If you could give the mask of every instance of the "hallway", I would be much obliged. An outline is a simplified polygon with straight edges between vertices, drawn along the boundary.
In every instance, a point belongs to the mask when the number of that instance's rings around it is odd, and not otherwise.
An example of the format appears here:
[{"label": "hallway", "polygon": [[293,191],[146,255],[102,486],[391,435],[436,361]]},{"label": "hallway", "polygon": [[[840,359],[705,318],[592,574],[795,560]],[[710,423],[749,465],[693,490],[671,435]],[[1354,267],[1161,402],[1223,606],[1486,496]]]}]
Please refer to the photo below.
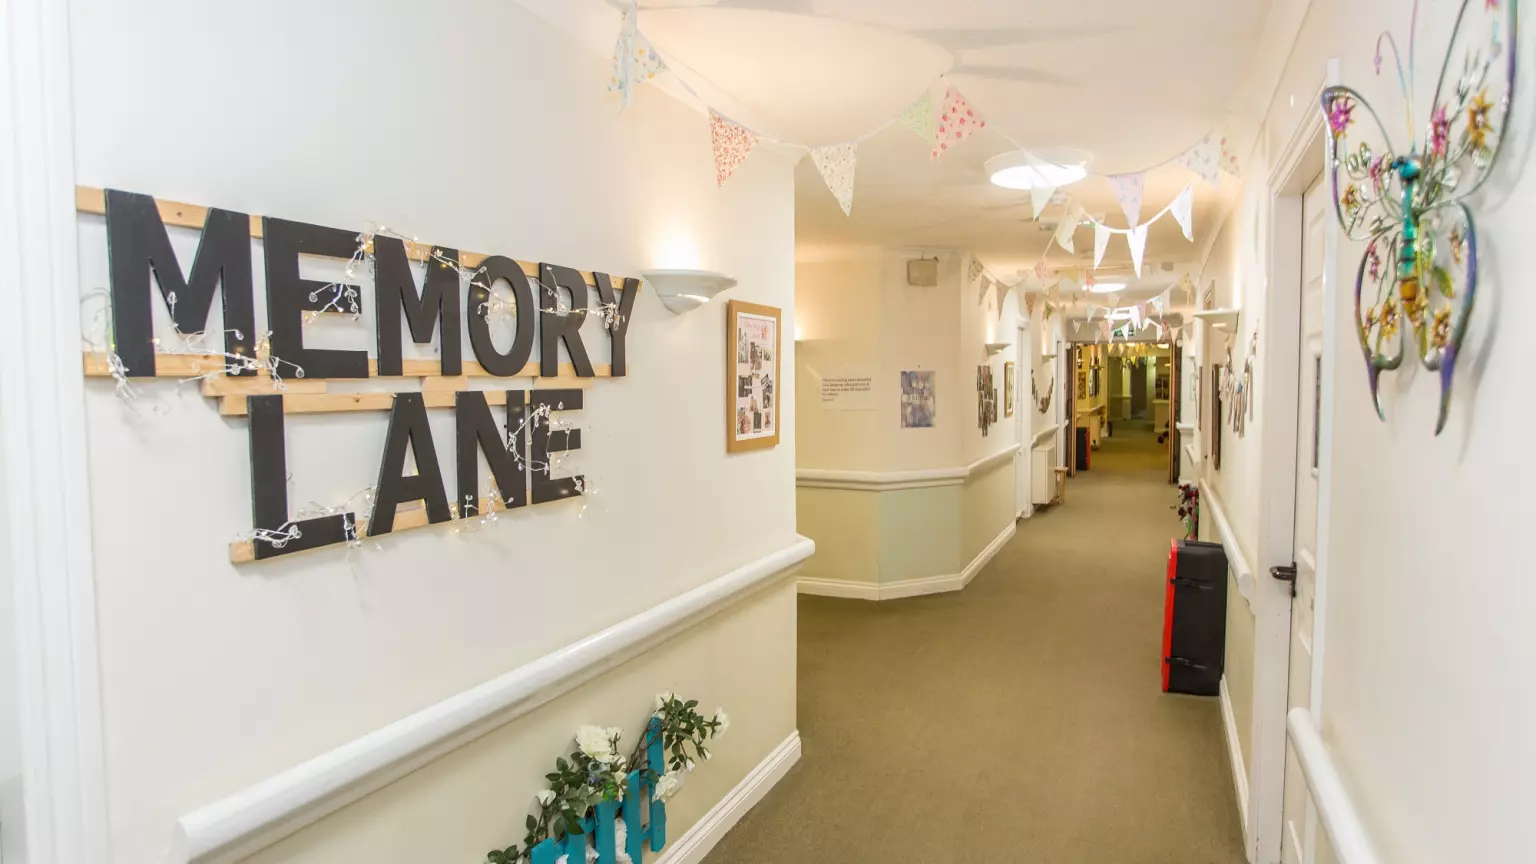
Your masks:
[{"label": "hallway", "polygon": [[1163,570],[1169,537],[1179,532],[1162,450],[1148,425],[1120,426],[1093,456],[1094,468],[1070,481],[1067,504],[1036,514],[964,592],[877,603],[803,596],[799,600],[799,722],[806,758],[712,851],[710,864],[772,864],[814,861],[1006,861],[1075,864],[1237,864],[1244,858],[1217,700],[1163,695],[1158,687]]}]

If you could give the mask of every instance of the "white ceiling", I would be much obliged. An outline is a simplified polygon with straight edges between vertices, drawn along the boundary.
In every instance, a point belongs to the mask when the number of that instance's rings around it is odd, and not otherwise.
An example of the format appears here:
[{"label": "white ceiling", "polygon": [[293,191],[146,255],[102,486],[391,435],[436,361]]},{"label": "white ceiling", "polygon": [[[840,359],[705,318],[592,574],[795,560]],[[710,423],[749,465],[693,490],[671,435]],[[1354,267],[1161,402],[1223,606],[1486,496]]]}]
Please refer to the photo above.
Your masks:
[{"label": "white ceiling", "polygon": [[[942,74],[972,102],[989,127],[936,161],[930,160],[927,143],[898,124],[880,131],[860,146],[852,217],[845,217],[808,158],[797,166],[796,242],[812,255],[843,246],[945,247],[974,250],[997,278],[1008,281],[1038,261],[1051,235],[1033,223],[1028,193],[991,187],[981,169],[987,158],[1015,148],[1067,146],[1090,152],[1094,172],[1132,171],[1168,161],[1208,131],[1222,130],[1259,51],[1270,0],[640,0],[640,28],[668,61],[672,71],[718,109],[767,136],[804,145],[833,144],[857,138],[886,123]],[[1142,219],[1165,207],[1189,182],[1195,182],[1195,240],[1211,229],[1235,183],[1219,193],[1177,165],[1166,165],[1149,175]],[[559,5],[567,18],[580,16],[610,47],[617,28],[616,0],[519,0],[532,7]],[[1185,241],[1176,223],[1167,216],[1150,229],[1147,261],[1191,263],[1199,246]],[[1104,179],[1090,178],[1067,190],[1091,212],[1120,227],[1125,220]],[[1093,231],[1085,227],[1076,234],[1077,257],[1055,247],[1048,258],[1052,266],[1092,265]],[[1129,270],[1129,254],[1123,238],[1113,239],[1104,266]],[[1041,219],[1058,220],[1064,208],[1054,204]]]}]

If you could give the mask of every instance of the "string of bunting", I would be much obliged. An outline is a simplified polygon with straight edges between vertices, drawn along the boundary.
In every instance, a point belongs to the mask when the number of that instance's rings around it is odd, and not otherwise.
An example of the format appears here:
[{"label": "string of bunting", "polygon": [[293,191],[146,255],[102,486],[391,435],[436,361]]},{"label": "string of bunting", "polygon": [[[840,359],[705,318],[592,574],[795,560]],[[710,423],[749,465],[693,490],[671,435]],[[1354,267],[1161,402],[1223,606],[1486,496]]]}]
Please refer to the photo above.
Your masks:
[{"label": "string of bunting", "polygon": [[[761,134],[715,108],[682,77],[674,74],[672,80],[708,109],[717,183],[724,186],[760,141],[807,151],[845,215],[851,215],[859,144],[898,123],[926,141],[931,146],[931,158],[937,159],[987,126],[987,122],[959,90],[942,75],[943,97],[936,111],[931,84],[896,116],[854,139],[828,145],[806,145]],[[1138,273],[1148,225],[1171,212],[1191,240],[1192,185],[1145,224],[1139,221],[1147,173],[1175,162],[1215,187],[1220,187],[1222,173],[1239,174],[1239,167],[1225,136],[1209,132],[1177,155],[1137,171],[1112,174],[1090,174],[1107,178],[1127,219],[1127,228],[1112,228],[1086,216],[1095,225],[1096,259],[1101,257],[1109,235],[1120,234],[1128,237]],[[608,90],[620,94],[621,110],[632,102],[634,88],[675,66],[701,78],[684,63],[664,58],[638,28],[638,9],[632,0],[624,10],[613,58]],[[1045,187],[1030,190],[1036,219],[1057,190]],[[1086,215],[1079,206],[1069,200],[1067,225],[1076,226]],[[1068,251],[1073,252],[1069,229],[1052,239]],[[1055,164],[1030,153],[1029,159],[1040,167]],[[1030,152],[1004,133],[1000,133],[1018,150]]]}]

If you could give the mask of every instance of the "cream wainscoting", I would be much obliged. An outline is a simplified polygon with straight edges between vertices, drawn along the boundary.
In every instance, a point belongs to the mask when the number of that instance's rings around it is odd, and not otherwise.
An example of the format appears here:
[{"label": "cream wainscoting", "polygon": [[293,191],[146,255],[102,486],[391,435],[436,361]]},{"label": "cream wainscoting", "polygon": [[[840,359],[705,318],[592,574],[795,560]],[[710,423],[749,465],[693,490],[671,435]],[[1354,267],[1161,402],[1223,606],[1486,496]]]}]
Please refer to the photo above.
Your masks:
[{"label": "cream wainscoting", "polygon": [[[174,862],[189,864],[242,861],[300,861],[409,859],[390,825],[431,818],[435,799],[463,809],[465,798],[440,794],[445,787],[486,787],[486,794],[530,780],[520,773],[553,760],[560,750],[529,756],[519,742],[547,737],[555,748],[568,745],[570,730],[580,723],[643,722],[653,691],[685,687],[699,655],[730,663],[729,648],[712,630],[777,629],[793,629],[793,593],[785,580],[815,551],[814,542],[802,537],[790,545],[610,627],[186,815],[177,821]],[[676,838],[675,861],[691,861],[683,847],[706,849],[791,766],[800,753],[792,703],[786,707],[733,705],[732,737],[722,741],[710,769],[690,776],[696,794],[679,793],[669,822],[677,829],[703,825]],[[413,835],[413,841],[434,847],[415,850],[441,861],[482,854],[492,843],[477,839],[462,849],[443,848],[452,838]],[[635,718],[590,716],[615,689],[634,690]],[[521,838],[522,803],[497,799],[486,804],[509,814],[501,845]],[[780,669],[752,670],[753,676],[794,679],[793,656]],[[730,777],[730,760],[745,764]],[[452,813],[441,813],[447,825],[455,824]]]},{"label": "cream wainscoting", "polygon": [[965,467],[893,472],[843,471],[808,469],[797,470],[798,530],[817,541],[818,555],[799,576],[798,591],[803,594],[873,600],[883,600],[962,590],[1015,533],[1014,461],[1021,449],[1015,444]]}]

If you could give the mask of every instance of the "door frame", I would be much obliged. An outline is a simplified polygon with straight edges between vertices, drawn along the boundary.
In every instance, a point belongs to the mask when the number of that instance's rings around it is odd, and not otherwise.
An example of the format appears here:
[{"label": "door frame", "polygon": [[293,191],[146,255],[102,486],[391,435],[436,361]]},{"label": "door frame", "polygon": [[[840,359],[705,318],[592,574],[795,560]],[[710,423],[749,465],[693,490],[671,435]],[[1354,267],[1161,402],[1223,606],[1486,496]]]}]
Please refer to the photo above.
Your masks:
[{"label": "door frame", "polygon": [[[1273,161],[1269,175],[1265,233],[1267,283],[1260,327],[1262,373],[1267,380],[1255,410],[1261,437],[1259,528],[1254,604],[1255,630],[1249,812],[1251,860],[1265,864],[1279,861],[1283,823],[1291,606],[1289,586],[1266,576],[1270,566],[1291,563],[1294,551],[1295,485],[1296,457],[1303,443],[1297,426],[1300,385],[1303,212],[1303,195],[1325,168],[1326,127],[1320,111],[1306,111]],[[1321,702],[1330,544],[1334,394],[1337,363],[1339,228],[1331,222],[1323,237],[1323,365],[1320,397],[1317,554],[1310,702],[1315,716]],[[1313,861],[1316,826],[1315,812],[1309,802],[1303,853],[1305,862]],[[1337,59],[1328,60],[1316,93],[1339,80]]]},{"label": "door frame", "polygon": [[1017,314],[1014,353],[1014,379],[1012,383],[1015,430],[1020,447],[1015,466],[1015,500],[1016,518],[1029,518],[1033,513],[1033,417],[1035,413],[1033,397],[1027,412],[1022,402],[1022,372],[1026,367],[1030,369],[1033,377],[1037,360],[1035,346],[1030,340],[1032,321],[1027,317]]},{"label": "door frame", "polygon": [[109,828],[95,604],[83,378],[80,372],[80,304],[68,5],[44,0],[8,0],[0,8],[0,90],[0,114],[13,132],[0,139],[0,279],[0,301],[13,315],[0,316],[0,399],[23,409],[0,411],[0,457],[6,468],[0,490],[9,548],[0,551],[14,581],[27,860],[33,864],[104,864],[110,859]]}]

